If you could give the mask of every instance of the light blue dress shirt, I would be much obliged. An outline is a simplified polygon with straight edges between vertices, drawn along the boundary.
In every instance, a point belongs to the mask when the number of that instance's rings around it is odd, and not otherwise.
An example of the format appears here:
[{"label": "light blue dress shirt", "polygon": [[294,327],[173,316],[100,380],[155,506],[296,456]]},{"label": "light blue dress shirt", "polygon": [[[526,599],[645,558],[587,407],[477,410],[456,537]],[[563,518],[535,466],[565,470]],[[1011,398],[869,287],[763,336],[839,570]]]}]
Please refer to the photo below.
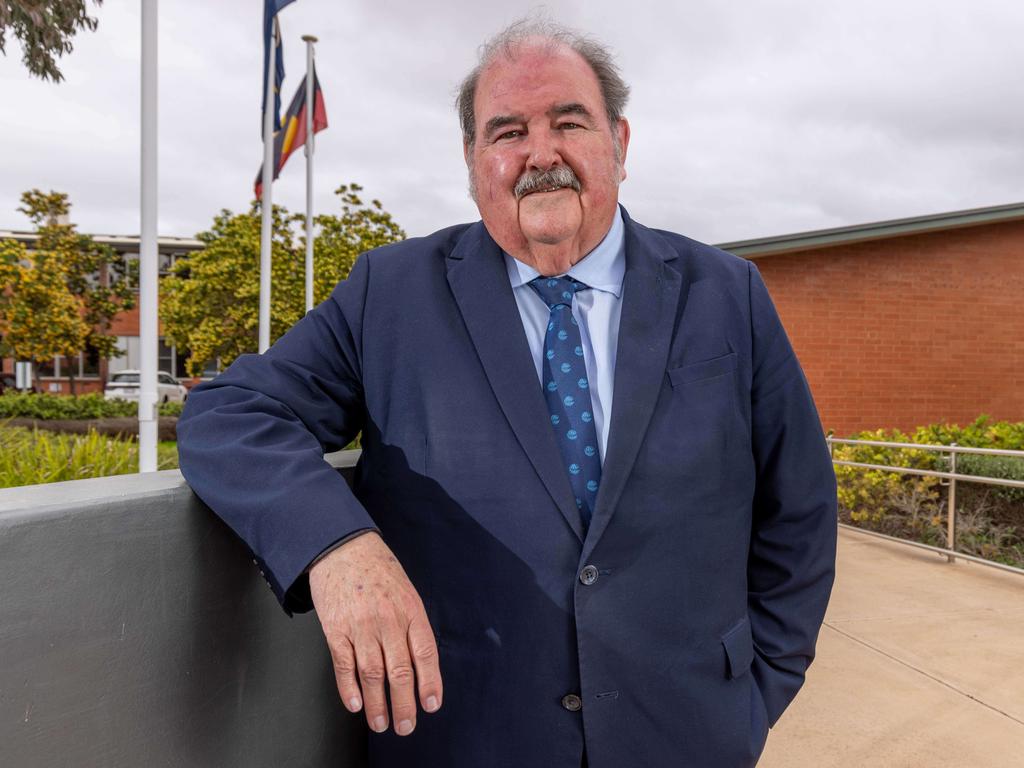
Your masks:
[{"label": "light blue dress shirt", "polygon": [[[625,267],[624,226],[620,210],[616,209],[611,228],[598,246],[572,267],[567,274],[592,288],[575,295],[571,309],[579,325],[586,366],[602,465],[606,454],[609,424],[612,408],[614,374],[621,309],[622,286]],[[509,278],[538,376],[538,387],[543,383],[542,360],[544,339],[551,310],[528,284],[541,273],[509,255],[503,253]]]}]

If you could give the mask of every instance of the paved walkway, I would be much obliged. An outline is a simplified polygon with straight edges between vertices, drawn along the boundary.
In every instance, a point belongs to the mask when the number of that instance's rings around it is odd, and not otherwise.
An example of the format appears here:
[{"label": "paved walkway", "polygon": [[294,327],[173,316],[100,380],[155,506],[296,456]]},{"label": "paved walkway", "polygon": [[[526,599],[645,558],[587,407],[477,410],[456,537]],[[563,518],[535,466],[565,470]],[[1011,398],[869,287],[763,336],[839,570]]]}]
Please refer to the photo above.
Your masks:
[{"label": "paved walkway", "polygon": [[818,642],[817,656],[801,693],[772,730],[759,768],[1005,768],[1024,765],[1024,577],[961,561],[950,565],[943,556],[841,529],[835,589]]}]

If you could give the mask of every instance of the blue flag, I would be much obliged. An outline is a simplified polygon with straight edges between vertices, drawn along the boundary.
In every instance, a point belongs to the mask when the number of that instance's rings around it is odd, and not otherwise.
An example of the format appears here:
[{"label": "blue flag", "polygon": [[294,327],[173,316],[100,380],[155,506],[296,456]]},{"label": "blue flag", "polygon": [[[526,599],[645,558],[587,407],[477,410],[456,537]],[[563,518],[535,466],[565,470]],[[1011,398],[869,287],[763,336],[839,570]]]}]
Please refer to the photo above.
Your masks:
[{"label": "blue flag", "polygon": [[280,35],[275,35],[274,30],[275,15],[294,0],[264,0],[264,44],[262,105],[261,116],[261,137],[263,124],[262,116],[267,107],[266,101],[267,73],[271,44],[276,45],[276,52],[274,90],[274,121],[275,131],[280,127],[280,113],[281,103],[280,94],[285,73],[283,58],[283,51]]}]

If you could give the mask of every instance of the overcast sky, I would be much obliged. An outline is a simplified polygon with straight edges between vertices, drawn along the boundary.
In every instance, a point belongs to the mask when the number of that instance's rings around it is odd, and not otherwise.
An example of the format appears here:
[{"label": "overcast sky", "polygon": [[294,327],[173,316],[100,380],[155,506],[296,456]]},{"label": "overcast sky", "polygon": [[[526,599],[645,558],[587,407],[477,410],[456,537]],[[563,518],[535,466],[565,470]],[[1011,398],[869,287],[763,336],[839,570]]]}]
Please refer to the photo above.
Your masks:
[{"label": "overcast sky", "polygon": [[[488,4],[473,0],[421,3],[404,0],[297,0],[280,14],[287,69],[283,98],[286,106],[305,69],[304,33],[318,35],[317,62],[331,127],[317,136],[316,211],[337,209],[333,189],[347,180],[361,183],[412,236],[479,217],[469,197],[453,100],[456,86],[475,61],[478,44],[507,23],[541,6],[557,21],[591,33],[611,46],[633,91],[626,113],[633,129],[621,199],[637,221],[717,242],[1024,201],[1024,3],[1008,0],[798,0],[728,3],[708,0],[614,3],[604,0]],[[109,0],[97,10],[98,31],[78,33],[73,52],[61,61],[66,80],[58,85],[29,77],[12,40],[0,64],[0,229],[29,229],[28,221],[17,211],[19,193],[33,187],[70,193],[73,219],[84,232],[138,233],[139,101],[139,3]],[[207,228],[219,209],[245,210],[260,161],[261,0],[163,0],[159,18],[159,234],[189,237]],[[295,154],[274,189],[274,201],[296,211],[304,207],[304,157]]]}]

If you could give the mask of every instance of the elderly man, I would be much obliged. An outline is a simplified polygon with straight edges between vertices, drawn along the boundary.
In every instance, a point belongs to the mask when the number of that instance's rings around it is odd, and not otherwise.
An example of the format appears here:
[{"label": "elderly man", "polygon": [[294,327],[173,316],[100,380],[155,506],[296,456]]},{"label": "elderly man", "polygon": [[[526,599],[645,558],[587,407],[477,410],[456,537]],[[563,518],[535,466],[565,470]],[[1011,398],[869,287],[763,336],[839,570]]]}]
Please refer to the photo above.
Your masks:
[{"label": "elderly man", "polygon": [[[831,588],[835,545],[835,479],[809,389],[754,264],[678,235],[644,228],[617,205],[631,133],[622,113],[628,92],[605,48],[548,23],[519,23],[488,44],[458,98],[465,156],[482,220],[362,254],[348,279],[264,355],[244,355],[216,380],[193,391],[179,428],[182,469],[195,491],[244,538],[287,611],[315,608],[332,654],[339,692],[346,708],[366,713],[372,766],[592,768],[754,765],[769,731],[802,684]],[[351,490],[321,458],[361,432],[363,451]]]}]

